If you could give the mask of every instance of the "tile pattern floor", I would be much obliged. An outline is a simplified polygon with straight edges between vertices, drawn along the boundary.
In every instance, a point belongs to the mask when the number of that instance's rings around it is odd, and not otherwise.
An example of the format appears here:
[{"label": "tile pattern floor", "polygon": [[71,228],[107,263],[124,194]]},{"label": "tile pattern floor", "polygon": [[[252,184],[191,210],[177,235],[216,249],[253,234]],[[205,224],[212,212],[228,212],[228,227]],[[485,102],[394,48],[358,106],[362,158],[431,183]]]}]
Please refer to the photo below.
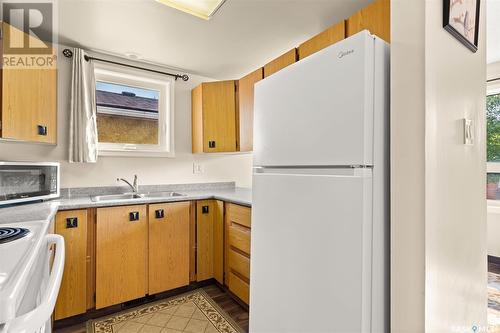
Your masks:
[{"label": "tile pattern floor", "polygon": [[[248,323],[249,321],[248,310],[244,308],[236,302],[225,292],[221,288],[214,284],[202,288],[218,306],[238,324],[238,326],[242,328],[244,332],[248,332]],[[61,327],[61,325],[57,325],[53,333],[87,333],[87,322],[79,322]]]},{"label": "tile pattern floor", "polygon": [[125,311],[105,318],[101,318],[90,323],[91,332],[100,333],[177,333],[183,332],[190,333],[237,333],[242,331],[235,322],[218,307],[203,290],[196,290],[182,295]]}]

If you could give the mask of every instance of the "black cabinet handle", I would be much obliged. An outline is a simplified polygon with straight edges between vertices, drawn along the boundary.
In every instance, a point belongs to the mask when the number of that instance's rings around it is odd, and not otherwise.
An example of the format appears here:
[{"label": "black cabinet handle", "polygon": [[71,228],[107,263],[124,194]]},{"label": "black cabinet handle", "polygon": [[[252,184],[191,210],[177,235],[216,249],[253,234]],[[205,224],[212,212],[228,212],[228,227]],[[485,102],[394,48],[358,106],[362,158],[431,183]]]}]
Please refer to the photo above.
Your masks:
[{"label": "black cabinet handle", "polygon": [[78,218],[76,217],[68,217],[70,218],[66,218],[66,228],[74,228],[78,227]]},{"label": "black cabinet handle", "polygon": [[209,141],[208,144],[209,148],[215,148],[216,146],[216,142],[214,141]]},{"label": "black cabinet handle", "polygon": [[155,216],[157,219],[164,218],[164,210],[162,209],[158,209],[156,210],[155,211]]},{"label": "black cabinet handle", "polygon": [[48,131],[47,130],[47,126],[41,125],[37,125],[37,127],[38,135],[45,136],[46,136]]},{"label": "black cabinet handle", "polygon": [[205,214],[209,213],[209,206],[202,206],[202,214]]},{"label": "black cabinet handle", "polygon": [[134,212],[130,212],[129,215],[129,221],[135,221],[139,220],[140,216],[138,211]]}]

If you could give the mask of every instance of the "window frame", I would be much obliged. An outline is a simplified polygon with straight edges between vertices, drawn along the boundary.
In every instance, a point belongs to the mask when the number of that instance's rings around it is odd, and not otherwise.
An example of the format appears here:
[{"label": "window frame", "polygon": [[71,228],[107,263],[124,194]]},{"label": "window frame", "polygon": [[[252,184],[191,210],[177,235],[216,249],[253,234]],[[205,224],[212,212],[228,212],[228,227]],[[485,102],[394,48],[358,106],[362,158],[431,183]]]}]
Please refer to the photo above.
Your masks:
[{"label": "window frame", "polygon": [[[495,94],[500,94],[500,81],[493,81],[487,83],[487,87],[486,96],[497,95]],[[486,175],[489,173],[500,173],[500,161],[494,162],[490,162],[486,161]],[[500,200],[492,199],[487,199],[487,202],[488,206],[499,206],[500,208]]]},{"label": "window frame", "polygon": [[[175,157],[174,142],[174,90],[175,80],[167,76],[138,69],[127,68],[123,66],[104,63],[94,62],[94,68],[95,82],[99,81],[107,83],[129,86],[144,89],[159,91],[158,106],[158,144],[141,144],[119,143],[110,143],[98,142],[98,156],[148,157]],[[100,108],[96,106],[96,113]]]}]

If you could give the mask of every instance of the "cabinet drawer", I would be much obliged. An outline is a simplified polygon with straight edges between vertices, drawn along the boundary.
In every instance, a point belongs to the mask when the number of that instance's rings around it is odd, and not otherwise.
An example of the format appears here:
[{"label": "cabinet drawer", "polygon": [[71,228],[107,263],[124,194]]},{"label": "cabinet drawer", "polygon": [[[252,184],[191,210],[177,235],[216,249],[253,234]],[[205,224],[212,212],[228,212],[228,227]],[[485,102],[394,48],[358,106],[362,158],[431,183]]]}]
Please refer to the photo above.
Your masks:
[{"label": "cabinet drawer", "polygon": [[229,280],[229,290],[233,293],[239,298],[247,304],[249,303],[249,284],[247,283],[236,275],[232,273],[230,273]]},{"label": "cabinet drawer", "polygon": [[247,257],[233,250],[229,250],[229,269],[232,271],[236,272],[244,277],[248,279],[250,278],[250,259]]},{"label": "cabinet drawer", "polygon": [[230,225],[228,228],[228,234],[229,246],[237,249],[249,255],[250,255],[250,229],[234,225]]},{"label": "cabinet drawer", "polygon": [[251,227],[251,209],[247,207],[237,205],[233,204],[228,204],[227,207],[227,214],[230,222],[232,223],[236,223],[249,228]]}]

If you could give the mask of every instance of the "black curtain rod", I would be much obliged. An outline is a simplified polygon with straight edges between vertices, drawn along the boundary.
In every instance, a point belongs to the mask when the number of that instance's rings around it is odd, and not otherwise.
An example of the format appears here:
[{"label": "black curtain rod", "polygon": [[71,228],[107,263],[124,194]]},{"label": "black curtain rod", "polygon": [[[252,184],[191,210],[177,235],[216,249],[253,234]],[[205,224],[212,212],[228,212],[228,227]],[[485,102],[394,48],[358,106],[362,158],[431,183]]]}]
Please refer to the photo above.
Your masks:
[{"label": "black curtain rod", "polygon": [[487,80],[487,83],[491,82],[498,81],[500,80],[500,78],[494,78],[496,79],[491,79]]},{"label": "black curtain rod", "polygon": [[[122,63],[117,62],[100,58],[92,57],[85,55],[84,57],[86,61],[94,60],[96,61],[113,64],[122,66],[136,69],[143,70],[159,74],[171,76],[175,78],[175,80],[179,79],[180,77],[183,81],[187,81],[189,80],[189,76],[185,74],[176,74],[165,72],[155,70],[141,67]],[[62,53],[63,53],[64,56],[68,58],[72,58],[74,52],[69,49],[64,49]]]}]

